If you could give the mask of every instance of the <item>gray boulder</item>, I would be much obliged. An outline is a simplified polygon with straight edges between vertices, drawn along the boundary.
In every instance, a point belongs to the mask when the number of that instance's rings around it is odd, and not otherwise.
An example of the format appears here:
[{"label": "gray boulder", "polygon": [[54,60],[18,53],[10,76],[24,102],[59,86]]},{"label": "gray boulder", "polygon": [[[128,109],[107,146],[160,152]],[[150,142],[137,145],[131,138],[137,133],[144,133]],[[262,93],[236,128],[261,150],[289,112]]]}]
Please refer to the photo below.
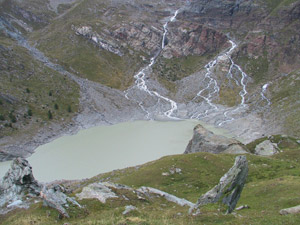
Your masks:
[{"label": "gray boulder", "polygon": [[217,135],[203,127],[203,126],[199,124],[194,128],[194,132],[193,136],[185,150],[184,154],[199,152],[206,152],[218,154],[224,152],[224,153],[237,154],[242,154],[247,153],[245,146],[240,142],[234,139],[225,137],[226,136]]},{"label": "gray boulder", "polygon": [[125,215],[126,215],[133,211],[136,211],[138,209],[134,206],[130,205],[126,206],[125,205],[125,209],[122,214]]},{"label": "gray boulder", "polygon": [[29,207],[32,199],[44,199],[44,204],[55,209],[59,212],[62,217],[70,217],[65,209],[68,205],[67,202],[71,203],[79,207],[81,207],[77,202],[63,193],[63,189],[58,184],[52,188],[48,188],[39,183],[34,177],[32,172],[32,168],[28,162],[28,161],[22,158],[16,158],[12,163],[11,167],[3,178],[0,183],[0,213],[4,214],[17,207],[20,208],[25,208]]},{"label": "gray boulder", "polygon": [[110,189],[110,187],[103,183],[93,183],[83,188],[82,192],[75,195],[80,199],[78,200],[87,199],[98,199],[100,202],[105,203],[107,199],[111,198],[115,198],[119,197]]},{"label": "gray boulder", "polygon": [[276,143],[272,143],[270,140],[266,140],[262,142],[255,147],[255,154],[265,156],[270,156],[275,154],[279,152],[279,151],[278,147]]},{"label": "gray boulder", "polygon": [[295,214],[300,214],[300,205],[293,207],[280,210],[280,212],[278,212],[282,215]]},{"label": "gray boulder", "polygon": [[63,193],[63,189],[61,186],[57,185],[56,186],[50,189],[47,189],[45,186],[43,189],[40,193],[40,197],[44,200],[44,205],[55,209],[59,212],[60,216],[63,217],[69,218],[69,215],[65,208],[69,207],[68,206],[68,203],[70,203],[81,208],[82,208],[80,204],[78,203],[73,199],[69,197]]},{"label": "gray boulder", "polygon": [[179,198],[173,195],[157,189],[149,187],[142,187],[138,189],[137,190],[137,191],[147,196],[149,196],[151,194],[157,195],[158,196],[163,197],[168,201],[176,203],[178,205],[182,206],[186,206],[193,207],[194,205],[193,203],[183,198]]},{"label": "gray boulder", "polygon": [[200,197],[195,205],[190,208],[189,213],[192,213],[202,206],[210,203],[214,203],[218,202],[222,198],[222,203],[228,206],[227,213],[231,213],[234,209],[239,199],[248,175],[248,165],[247,161],[246,156],[237,156],[234,164],[232,168],[220,179],[219,184],[209,191]]},{"label": "gray boulder", "polygon": [[11,206],[22,207],[27,207],[28,203],[22,199],[25,197],[34,197],[39,196],[40,190],[41,192],[42,186],[35,179],[32,172],[32,168],[28,162],[28,161],[22,158],[16,158],[12,163],[11,167],[5,175],[0,182],[0,213],[5,213],[10,210],[15,208]]}]

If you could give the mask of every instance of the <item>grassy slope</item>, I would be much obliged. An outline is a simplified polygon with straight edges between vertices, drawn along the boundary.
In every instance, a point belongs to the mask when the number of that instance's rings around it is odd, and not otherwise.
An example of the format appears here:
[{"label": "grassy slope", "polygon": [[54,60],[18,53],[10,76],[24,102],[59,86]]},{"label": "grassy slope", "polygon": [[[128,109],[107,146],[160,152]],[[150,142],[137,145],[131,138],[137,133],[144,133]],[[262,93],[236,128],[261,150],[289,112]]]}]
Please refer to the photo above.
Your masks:
[{"label": "grassy slope", "polygon": [[[78,26],[83,26],[85,25],[92,26],[94,30],[100,33],[105,29],[111,30],[111,27],[117,23],[128,20],[128,15],[122,13],[122,18],[118,18],[119,14],[115,12],[110,15],[111,20],[103,14],[109,9],[105,1],[101,2],[90,0],[81,2],[79,5],[62,17],[53,21],[53,23],[44,29],[36,32],[31,36],[31,40],[38,43],[37,47],[52,59],[57,59],[59,63],[63,65],[68,69],[74,69],[79,73],[78,75],[87,79],[98,82],[113,88],[122,89],[126,89],[133,81],[133,75],[142,65],[142,61],[139,57],[140,53],[134,53],[131,55],[127,49],[121,50],[126,54],[121,57],[95,46],[94,44],[83,37],[75,35],[75,31],[71,29],[71,25]],[[91,11],[90,8],[96,8],[96,11]],[[130,10],[128,13],[130,16]]]},{"label": "grassy slope", "polygon": [[299,100],[300,92],[300,70],[293,72],[286,76],[280,78],[274,81],[274,85],[271,90],[272,96],[271,101],[273,102],[272,106],[272,110],[277,113],[274,113],[275,121],[280,120],[284,117],[283,125],[288,135],[294,135],[300,137],[300,126],[299,128],[300,120],[300,104]]},{"label": "grassy slope", "polygon": [[[300,215],[281,216],[278,211],[283,208],[296,206],[300,204],[300,160],[300,146],[294,142],[294,148],[284,148],[282,153],[271,157],[262,157],[251,155],[247,156],[249,164],[249,176],[245,187],[238,205],[248,204],[251,208],[239,211],[237,215],[227,215],[223,213],[224,208],[218,204],[202,207],[200,216],[188,216],[186,207],[181,207],[157,198],[146,201],[139,201],[131,192],[125,191],[121,192],[131,200],[110,200],[105,204],[92,200],[79,201],[86,208],[80,211],[74,208],[69,209],[72,218],[57,222],[57,213],[51,209],[42,207],[41,204],[35,204],[28,210],[19,210],[2,218],[4,224],[51,224],[67,222],[71,224],[300,224]],[[233,165],[235,155],[215,155],[207,153],[194,153],[196,154],[168,156],[156,161],[151,162],[136,168],[129,168],[115,171],[95,177],[85,182],[86,184],[102,180],[107,180],[125,184],[136,188],[144,185],[157,188],[195,202],[197,198],[218,183],[220,177]],[[126,216],[122,215],[125,205],[136,205],[139,210]],[[168,176],[161,176],[162,172],[167,172],[174,166],[182,169],[182,174],[176,174]],[[80,192],[80,188],[75,192]]]},{"label": "grassy slope", "polygon": [[[77,84],[65,77],[46,67],[41,63],[34,60],[27,50],[19,46],[14,42],[2,36],[0,39],[0,46],[2,47],[0,51],[1,68],[0,97],[0,113],[3,117],[3,120],[0,120],[1,129],[0,130],[0,136],[10,136],[25,132],[35,134],[38,129],[49,122],[48,113],[49,109],[52,113],[52,122],[69,123],[71,119],[78,110],[79,98],[79,88]],[[16,122],[13,122],[9,115],[10,114],[16,117]],[[68,106],[71,107],[72,112],[68,112]],[[8,96],[13,101],[6,101]],[[32,115],[30,116],[28,112],[31,109]],[[57,103],[58,109],[54,108]]]}]

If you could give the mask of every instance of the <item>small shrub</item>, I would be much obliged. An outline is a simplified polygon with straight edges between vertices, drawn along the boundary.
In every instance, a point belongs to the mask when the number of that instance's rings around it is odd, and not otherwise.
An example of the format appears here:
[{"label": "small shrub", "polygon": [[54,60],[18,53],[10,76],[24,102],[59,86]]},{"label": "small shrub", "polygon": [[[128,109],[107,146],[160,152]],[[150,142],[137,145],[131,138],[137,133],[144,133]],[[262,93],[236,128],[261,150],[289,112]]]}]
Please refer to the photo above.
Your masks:
[{"label": "small shrub", "polygon": [[50,110],[48,112],[48,119],[50,119],[50,121],[53,117],[53,116]]},{"label": "small shrub", "polygon": [[55,103],[54,108],[56,110],[58,110],[59,109],[58,104]]},{"label": "small shrub", "polygon": [[16,123],[17,121],[16,116],[12,114],[14,113],[10,112],[9,115],[9,117],[12,123]]},{"label": "small shrub", "polygon": [[69,105],[67,109],[67,110],[70,114],[72,111],[72,109],[70,105]]},{"label": "small shrub", "polygon": [[11,127],[12,129],[12,123],[7,123],[3,126],[7,127]]},{"label": "small shrub", "polygon": [[28,88],[26,88],[26,93],[30,93],[30,89]]},{"label": "small shrub", "polygon": [[32,116],[32,110],[30,109],[29,108],[27,112],[28,116]]},{"label": "small shrub", "polygon": [[0,120],[3,121],[5,120],[5,118],[1,113],[0,115]]},{"label": "small shrub", "polygon": [[3,105],[3,103],[1,99],[0,101],[0,105]]},{"label": "small shrub", "polygon": [[49,96],[52,96],[52,91],[49,91]]}]

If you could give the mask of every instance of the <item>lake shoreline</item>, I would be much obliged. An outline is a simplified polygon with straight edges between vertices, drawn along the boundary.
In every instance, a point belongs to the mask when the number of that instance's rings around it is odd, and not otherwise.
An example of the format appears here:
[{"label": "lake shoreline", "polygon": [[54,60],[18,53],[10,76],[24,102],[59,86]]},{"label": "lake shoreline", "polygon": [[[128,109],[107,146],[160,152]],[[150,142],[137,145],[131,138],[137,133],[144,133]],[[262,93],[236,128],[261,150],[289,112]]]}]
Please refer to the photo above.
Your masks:
[{"label": "lake shoreline", "polygon": [[[92,153],[84,152],[84,154],[80,154],[81,149],[90,148],[89,145],[91,141],[89,141],[78,150],[73,150],[87,139],[87,133],[90,136],[95,136],[100,129],[100,133],[96,139],[106,136],[108,136],[96,144],[96,146],[107,144],[102,148],[105,149],[100,155],[94,157],[100,158],[105,155],[106,157],[112,152],[122,148],[126,149],[126,154],[122,156],[125,158],[130,153],[132,157],[136,157],[137,153],[129,152],[136,148],[140,148],[140,151],[143,151],[143,155],[149,155],[148,157],[141,159],[135,159],[129,164],[124,163],[118,166],[111,167],[108,164],[106,170],[90,171],[84,167],[82,168],[88,171],[89,176],[73,177],[56,177],[47,181],[66,179],[80,179],[89,177],[108,171],[139,165],[147,162],[152,161],[167,155],[179,154],[183,154],[185,148],[192,136],[194,126],[203,122],[196,120],[176,120],[172,121],[168,120],[158,121],[153,120],[149,121],[142,120],[115,124],[110,126],[104,125],[96,126],[86,129],[79,130],[75,135],[65,134],[48,143],[37,148],[34,154],[27,158],[27,159],[32,165],[34,169],[39,170],[39,166],[44,163],[49,163],[50,166],[47,166],[47,171],[51,165],[49,160],[52,156],[55,160],[51,163],[55,164],[59,163],[63,165],[59,171],[65,171],[66,169],[75,168],[75,170],[85,162],[89,162],[86,167],[96,168],[98,161],[94,162],[96,166],[92,166],[90,162],[94,160],[87,158],[91,155],[97,155],[98,153]],[[72,140],[70,143],[78,141],[75,139],[79,139],[79,142],[75,146],[69,147],[68,154],[64,149],[63,153],[57,150],[61,148],[64,144],[61,140]],[[57,151],[56,153],[51,156],[46,156],[46,160],[42,161],[38,156],[42,154],[51,154],[51,151]],[[143,140],[140,144],[142,148],[130,143],[140,139]],[[61,143],[49,150],[42,150],[49,145],[53,145],[53,143]],[[225,135],[226,131],[221,129],[213,129],[214,132]],[[126,147],[116,145],[114,142],[120,142],[128,145],[127,150]],[[81,159],[76,164],[72,159],[72,157],[77,157]],[[151,149],[156,149],[157,153],[150,155],[153,150]],[[123,154],[123,152],[116,152],[115,155]],[[179,145],[172,144],[179,140]],[[107,161],[113,162],[115,158],[112,158]],[[111,143],[106,141],[108,139],[113,139]],[[40,180],[37,175],[38,180],[45,181],[41,176]],[[166,150],[167,149],[178,149],[174,151]],[[209,128],[210,126],[206,124],[205,126]],[[78,174],[82,172],[78,169]],[[145,136],[141,135],[145,132]]]}]

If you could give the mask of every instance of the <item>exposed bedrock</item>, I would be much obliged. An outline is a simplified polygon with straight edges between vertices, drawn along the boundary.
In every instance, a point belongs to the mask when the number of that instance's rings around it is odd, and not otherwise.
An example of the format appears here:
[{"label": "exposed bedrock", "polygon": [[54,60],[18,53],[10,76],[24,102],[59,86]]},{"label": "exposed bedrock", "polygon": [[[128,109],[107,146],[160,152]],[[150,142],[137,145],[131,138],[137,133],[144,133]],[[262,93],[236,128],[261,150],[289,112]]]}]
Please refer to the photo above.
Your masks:
[{"label": "exposed bedrock", "polygon": [[194,128],[194,132],[193,136],[185,150],[184,154],[199,152],[208,152],[217,154],[220,153],[225,153],[240,154],[247,153],[246,147],[240,142],[234,139],[225,137],[226,136],[217,135],[203,127],[203,126],[199,124]]},{"label": "exposed bedrock", "polygon": [[202,206],[211,203],[217,203],[222,197],[222,203],[228,206],[227,213],[231,213],[234,210],[239,199],[247,178],[248,174],[248,164],[246,156],[237,156],[234,164],[232,168],[220,179],[219,184],[209,191],[200,197],[197,202],[194,206],[190,208],[189,212],[192,213]]}]

